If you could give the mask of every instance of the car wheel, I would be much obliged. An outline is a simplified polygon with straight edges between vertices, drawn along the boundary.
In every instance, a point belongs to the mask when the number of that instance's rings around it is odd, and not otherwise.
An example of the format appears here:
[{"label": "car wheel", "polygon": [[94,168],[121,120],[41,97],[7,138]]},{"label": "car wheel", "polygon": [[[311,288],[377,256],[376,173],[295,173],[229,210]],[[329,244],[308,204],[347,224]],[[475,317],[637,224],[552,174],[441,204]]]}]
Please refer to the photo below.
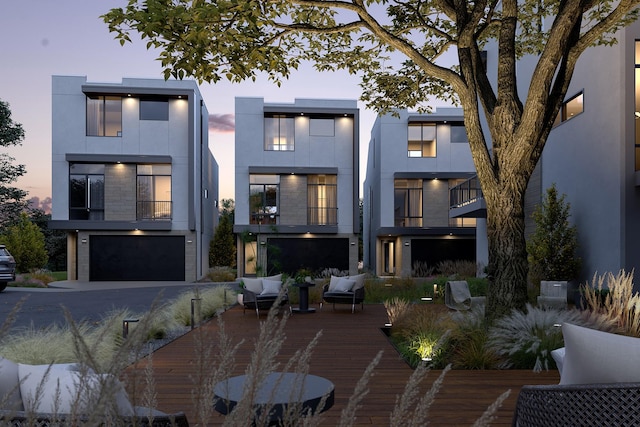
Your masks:
[{"label": "car wheel", "polygon": [[6,289],[8,282],[0,282],[0,292],[4,291]]}]

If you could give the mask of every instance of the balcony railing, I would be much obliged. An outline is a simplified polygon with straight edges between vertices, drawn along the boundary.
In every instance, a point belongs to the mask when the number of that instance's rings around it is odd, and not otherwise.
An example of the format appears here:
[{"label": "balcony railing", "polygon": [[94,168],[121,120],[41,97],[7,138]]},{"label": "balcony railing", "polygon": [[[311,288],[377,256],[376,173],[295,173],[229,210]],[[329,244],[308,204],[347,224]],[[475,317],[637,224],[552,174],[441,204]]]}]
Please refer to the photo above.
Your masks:
[{"label": "balcony railing", "polygon": [[319,208],[309,207],[307,209],[307,225],[338,225],[338,216],[337,218],[338,208],[329,208],[323,207]]},{"label": "balcony railing", "polygon": [[138,201],[137,204],[136,220],[172,220],[172,201]]},{"label": "balcony railing", "polygon": [[475,176],[454,187],[450,191],[450,209],[459,208],[477,201],[483,198],[482,192],[478,178]]}]

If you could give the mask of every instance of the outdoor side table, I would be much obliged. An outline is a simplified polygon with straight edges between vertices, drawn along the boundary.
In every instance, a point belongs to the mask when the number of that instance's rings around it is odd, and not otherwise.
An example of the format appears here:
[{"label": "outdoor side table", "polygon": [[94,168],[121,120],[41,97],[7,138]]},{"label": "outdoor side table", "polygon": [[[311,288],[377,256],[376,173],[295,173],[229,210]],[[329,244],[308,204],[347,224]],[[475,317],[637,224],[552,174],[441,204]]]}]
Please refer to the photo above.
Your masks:
[{"label": "outdoor side table", "polygon": [[[258,390],[254,403],[257,419],[260,415],[260,411],[266,407],[270,410],[269,421],[274,422],[281,421],[287,412],[287,408],[290,403],[300,404],[302,413],[309,411],[313,413],[319,413],[327,410],[334,405],[334,383],[320,376],[291,373],[274,372],[268,375]],[[214,407],[216,411],[225,415],[231,412],[242,396],[246,375],[240,375],[223,380],[214,386]],[[324,405],[319,407],[324,397]]]},{"label": "outdoor side table", "polygon": [[304,282],[292,284],[299,288],[299,308],[294,308],[291,310],[295,313],[299,313],[303,314],[308,313],[315,313],[315,308],[309,308],[309,287],[315,286],[315,282]]}]

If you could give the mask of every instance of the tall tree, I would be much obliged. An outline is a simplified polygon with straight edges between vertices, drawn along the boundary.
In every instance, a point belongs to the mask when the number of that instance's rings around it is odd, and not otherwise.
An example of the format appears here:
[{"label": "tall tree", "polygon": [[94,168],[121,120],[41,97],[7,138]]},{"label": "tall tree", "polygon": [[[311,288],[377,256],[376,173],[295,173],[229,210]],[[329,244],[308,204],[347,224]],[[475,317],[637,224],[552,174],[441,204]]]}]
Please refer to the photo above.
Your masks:
[{"label": "tall tree", "polygon": [[233,199],[224,199],[221,201],[220,214],[220,219],[213,238],[210,244],[209,257],[209,263],[211,267],[216,266],[223,266],[236,267],[236,247],[235,236],[233,232],[234,212],[235,205]]},{"label": "tall tree", "polygon": [[[4,229],[9,225],[19,220],[20,213],[27,207],[26,192],[10,185],[20,177],[26,173],[25,165],[14,165],[15,159],[6,153],[0,153],[0,231]],[[9,104],[0,99],[0,147],[20,146],[24,139],[25,135],[22,125],[14,122],[11,117],[11,112]]]},{"label": "tall tree", "polygon": [[[508,313],[514,308],[524,309],[527,300],[526,281],[528,265],[524,232],[524,194],[532,172],[539,159],[572,77],[577,60],[588,47],[600,43],[612,43],[611,34],[637,18],[639,0],[240,0],[233,1],[164,0],[130,0],[126,8],[114,8],[102,17],[121,44],[128,42],[133,31],[139,33],[149,47],[159,49],[165,77],[194,77],[200,81],[215,82],[224,78],[237,82],[265,73],[277,84],[305,61],[311,61],[319,71],[345,69],[362,77],[363,100],[378,111],[385,112],[395,107],[424,109],[430,96],[459,104],[464,108],[464,119],[473,158],[486,202],[489,257],[488,273],[491,280],[487,304],[488,317],[495,317]],[[524,55],[535,55],[529,88],[524,97],[517,90],[517,59]],[[483,60],[483,50],[486,43],[498,44],[497,75],[489,76]],[[453,66],[444,66],[439,58],[448,51],[456,53],[458,62]]]}]

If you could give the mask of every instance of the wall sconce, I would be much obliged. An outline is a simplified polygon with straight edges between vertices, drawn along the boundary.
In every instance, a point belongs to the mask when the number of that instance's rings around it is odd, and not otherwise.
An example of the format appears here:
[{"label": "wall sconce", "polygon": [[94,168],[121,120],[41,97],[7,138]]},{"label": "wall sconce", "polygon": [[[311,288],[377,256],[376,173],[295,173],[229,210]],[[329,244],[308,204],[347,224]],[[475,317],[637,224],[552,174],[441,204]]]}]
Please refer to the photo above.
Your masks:
[{"label": "wall sconce", "polygon": [[410,243],[408,242],[404,242],[404,246],[410,246]]},{"label": "wall sconce", "polygon": [[355,246],[356,243],[355,242],[351,242],[350,244],[351,246]]},{"label": "wall sconce", "polygon": [[194,242],[191,240],[187,240],[187,244],[191,244]]},{"label": "wall sconce", "polygon": [[261,241],[260,244],[261,245],[263,246],[267,244],[266,243],[265,241]]},{"label": "wall sconce", "polygon": [[129,329],[129,324],[131,323],[135,323],[139,321],[139,319],[124,319],[123,322],[123,329],[122,334],[124,339],[126,339],[128,337]]},{"label": "wall sconce", "polygon": [[82,238],[81,241],[82,244],[86,244],[87,243],[87,239],[86,238]]}]

